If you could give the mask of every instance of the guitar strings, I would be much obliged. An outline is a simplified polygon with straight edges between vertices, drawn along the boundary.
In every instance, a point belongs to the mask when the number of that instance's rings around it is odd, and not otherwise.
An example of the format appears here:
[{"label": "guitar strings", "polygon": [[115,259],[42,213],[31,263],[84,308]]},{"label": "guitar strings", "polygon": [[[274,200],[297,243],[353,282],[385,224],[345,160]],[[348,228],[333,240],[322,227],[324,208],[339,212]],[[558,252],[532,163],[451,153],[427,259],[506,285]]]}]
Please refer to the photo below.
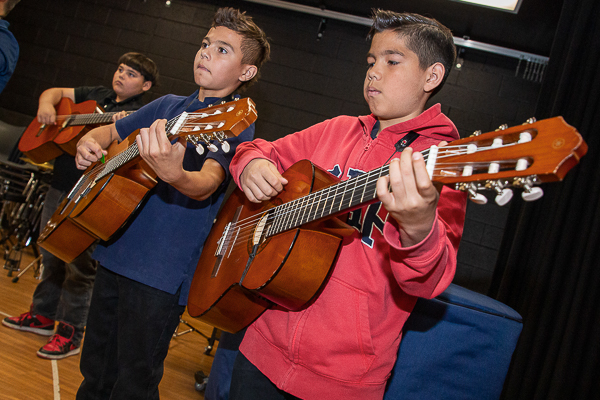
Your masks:
[{"label": "guitar strings", "polygon": [[[247,217],[235,223],[233,227],[237,235],[231,235],[225,239],[224,247],[229,247],[231,239],[235,237],[234,249],[238,244],[243,245],[253,234],[256,224],[266,216],[265,226],[270,226],[277,220],[283,220],[290,217],[295,217],[288,228],[282,230],[287,230],[317,219],[316,216],[320,210],[322,215],[318,218],[323,217],[324,209],[318,209],[320,204],[329,205],[330,199],[332,207],[337,196],[343,201],[346,194],[355,193],[358,186],[363,187],[363,195],[367,191],[367,187],[375,185],[380,176],[389,175],[389,166],[385,165],[377,169],[370,171],[355,178],[340,182],[286,203]],[[460,177],[462,173],[462,168],[467,164],[475,169],[488,167],[489,163],[482,162],[462,163],[446,163],[437,161],[456,156],[468,154],[468,145],[442,146],[439,149],[433,176],[443,178],[449,176],[448,171],[454,168],[457,172],[453,176]],[[516,162],[515,160],[497,161],[498,165],[506,165],[513,166]],[[483,146],[475,150],[479,152],[498,148],[490,146]],[[430,150],[426,149],[422,152],[425,162],[427,162]],[[373,191],[373,199],[376,195],[376,191],[371,188],[369,194]],[[305,215],[307,206],[311,206],[307,216]],[[337,189],[344,186],[342,192]],[[313,207],[318,208],[313,214]],[[517,143],[512,143],[503,146],[509,146]],[[376,175],[376,179],[372,179],[372,175]],[[362,197],[359,204],[364,202]],[[353,205],[349,204],[348,209]],[[352,186],[351,190],[347,186]],[[329,212],[327,216],[333,214]],[[271,236],[271,232],[266,236]]]},{"label": "guitar strings", "polygon": [[[99,163],[89,171],[83,175],[75,186],[68,195],[69,199],[79,198],[92,182],[96,182],[115,171],[126,163],[140,155],[136,140],[123,151],[108,159],[103,163]],[[207,130],[211,130],[206,128],[211,122],[197,122],[197,118],[204,118],[211,116],[223,114],[224,107],[216,107],[214,113],[198,112],[194,112],[188,113],[177,132],[181,132],[194,131],[198,126],[202,126]],[[165,129],[168,135],[181,116],[180,114],[167,121]],[[230,106],[225,110],[226,114],[237,108],[234,106]],[[213,121],[212,123],[222,127],[223,121]],[[103,114],[89,114],[93,116],[105,116],[111,113]]]}]

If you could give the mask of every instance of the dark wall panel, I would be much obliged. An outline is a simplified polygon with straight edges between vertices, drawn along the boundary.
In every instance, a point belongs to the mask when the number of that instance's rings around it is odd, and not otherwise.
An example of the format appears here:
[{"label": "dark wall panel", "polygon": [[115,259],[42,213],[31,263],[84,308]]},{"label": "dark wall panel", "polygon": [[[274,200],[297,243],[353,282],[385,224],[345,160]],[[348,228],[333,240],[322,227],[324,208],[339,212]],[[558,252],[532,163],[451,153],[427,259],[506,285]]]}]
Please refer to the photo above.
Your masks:
[{"label": "dark wall panel", "polygon": [[[36,114],[38,97],[45,89],[56,86],[109,85],[119,56],[126,51],[141,51],[156,61],[161,71],[161,84],[146,95],[150,101],[167,93],[187,95],[196,89],[193,79],[192,62],[219,2],[173,0],[173,4],[167,8],[163,0],[29,0],[19,4],[7,18],[21,46],[21,55],[14,76],[0,97],[0,119],[16,125],[27,125]],[[369,46],[365,39],[367,27],[329,20],[321,41],[316,41],[320,18],[241,1],[231,1],[226,4],[246,10],[267,33],[272,42],[272,60],[263,68],[261,80],[244,94],[256,101],[258,111],[257,136],[272,140],[339,114],[357,115],[369,113],[361,93],[366,66],[365,56]],[[515,76],[518,61],[469,50],[464,54],[465,62],[461,70],[453,70],[444,88],[431,102],[439,102],[464,136],[476,130],[489,131],[504,123],[516,126],[532,115],[540,85]],[[484,206],[469,205],[465,233],[459,254],[459,265],[455,282],[484,293],[488,290],[508,211],[495,205],[491,196],[491,204]]]}]

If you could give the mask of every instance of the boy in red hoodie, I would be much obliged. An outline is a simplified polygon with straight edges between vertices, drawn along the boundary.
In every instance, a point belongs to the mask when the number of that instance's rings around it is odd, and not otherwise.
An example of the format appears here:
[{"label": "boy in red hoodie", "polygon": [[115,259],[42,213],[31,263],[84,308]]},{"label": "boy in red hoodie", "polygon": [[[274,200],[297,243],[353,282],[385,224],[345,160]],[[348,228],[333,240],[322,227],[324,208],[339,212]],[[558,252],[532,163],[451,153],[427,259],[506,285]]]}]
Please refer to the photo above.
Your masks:
[{"label": "boy in red hoodie", "polygon": [[359,117],[339,116],[273,142],[258,140],[240,145],[230,167],[231,174],[250,201],[257,202],[269,199],[281,192],[288,181],[280,174],[298,161],[306,159],[344,180],[380,167],[389,161],[389,176],[379,178],[377,185],[378,202],[351,212],[347,222],[357,229],[351,236],[345,237],[331,275],[319,296],[305,309],[295,312],[272,309],[265,311],[247,330],[233,369],[230,399],[278,399],[299,397],[305,399],[382,399],[389,375],[396,359],[402,328],[418,297],[432,298],[443,292],[452,281],[456,265],[456,255],[463,227],[466,199],[465,194],[445,188],[439,194],[429,177],[421,151],[441,142],[458,139],[458,133],[453,123],[442,113],[439,103],[425,110],[427,99],[440,89],[455,59],[455,49],[451,32],[435,20],[416,15],[377,10],[369,37],[372,41],[367,58],[368,67],[364,83],[364,96],[373,114]]}]

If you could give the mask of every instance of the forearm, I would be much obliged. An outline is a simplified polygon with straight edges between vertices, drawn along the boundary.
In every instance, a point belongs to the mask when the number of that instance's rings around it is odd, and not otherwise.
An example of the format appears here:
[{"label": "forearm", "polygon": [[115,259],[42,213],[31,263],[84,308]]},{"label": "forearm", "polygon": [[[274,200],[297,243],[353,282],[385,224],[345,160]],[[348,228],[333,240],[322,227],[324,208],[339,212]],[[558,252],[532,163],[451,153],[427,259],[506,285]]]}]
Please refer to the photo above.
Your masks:
[{"label": "forearm", "polygon": [[414,245],[402,243],[400,225],[392,218],[388,217],[383,230],[385,238],[390,247],[390,260],[393,272],[399,284],[406,293],[420,297],[435,297],[440,293],[451,283],[456,267],[458,246],[462,235],[466,205],[466,199],[463,193],[444,189],[438,205],[436,217],[431,230],[426,238]]},{"label": "forearm", "polygon": [[211,196],[219,187],[224,180],[226,176],[225,172],[219,163],[214,160],[209,158],[205,162],[201,171],[187,171],[182,169],[181,173],[171,182],[167,182],[183,194],[191,198],[202,201]]},{"label": "forearm", "polygon": [[64,96],[74,101],[74,88],[51,88],[44,91],[40,96],[39,100],[39,104],[49,104],[53,106],[57,105]]},{"label": "forearm", "polygon": [[78,146],[86,141],[93,140],[99,144],[102,149],[106,149],[113,141],[118,140],[120,141],[120,137],[117,131],[114,122],[113,124],[101,126],[90,131],[81,138],[78,143]]}]

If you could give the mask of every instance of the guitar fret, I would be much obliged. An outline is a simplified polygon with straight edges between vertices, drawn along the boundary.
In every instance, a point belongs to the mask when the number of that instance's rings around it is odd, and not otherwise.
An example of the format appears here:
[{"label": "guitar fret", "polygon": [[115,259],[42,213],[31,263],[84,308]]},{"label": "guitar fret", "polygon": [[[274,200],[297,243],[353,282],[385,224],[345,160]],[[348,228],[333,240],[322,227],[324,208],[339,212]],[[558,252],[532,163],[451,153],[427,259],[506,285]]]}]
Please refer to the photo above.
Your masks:
[{"label": "guitar fret", "polygon": [[[319,199],[316,205],[313,219],[316,219],[316,215],[319,213],[319,209],[321,212],[321,216],[323,212],[323,206],[321,206],[321,202],[323,201],[323,193],[324,193],[328,190],[322,190],[318,192],[319,194]],[[325,202],[326,204],[326,199]]]},{"label": "guitar fret", "polygon": [[295,208],[294,208],[292,213],[291,214],[292,218],[291,219],[291,223],[290,227],[293,227],[298,226],[298,219],[301,215],[300,214],[302,203],[306,197],[301,197],[303,198],[298,199],[294,202],[295,204]]},{"label": "guitar fret", "polygon": [[276,207],[280,210],[279,216],[280,214],[280,230],[278,231],[282,232],[285,231],[288,223],[289,211],[290,208],[293,207],[293,202],[291,203],[286,203],[285,205]]},{"label": "guitar fret", "polygon": [[[310,197],[312,197],[310,194],[309,196],[305,196],[303,201],[299,205],[299,212],[297,214],[300,220],[296,222],[295,226],[298,226],[302,224],[307,210],[308,204],[310,201]],[[307,223],[308,221],[308,217],[306,221]]]}]

